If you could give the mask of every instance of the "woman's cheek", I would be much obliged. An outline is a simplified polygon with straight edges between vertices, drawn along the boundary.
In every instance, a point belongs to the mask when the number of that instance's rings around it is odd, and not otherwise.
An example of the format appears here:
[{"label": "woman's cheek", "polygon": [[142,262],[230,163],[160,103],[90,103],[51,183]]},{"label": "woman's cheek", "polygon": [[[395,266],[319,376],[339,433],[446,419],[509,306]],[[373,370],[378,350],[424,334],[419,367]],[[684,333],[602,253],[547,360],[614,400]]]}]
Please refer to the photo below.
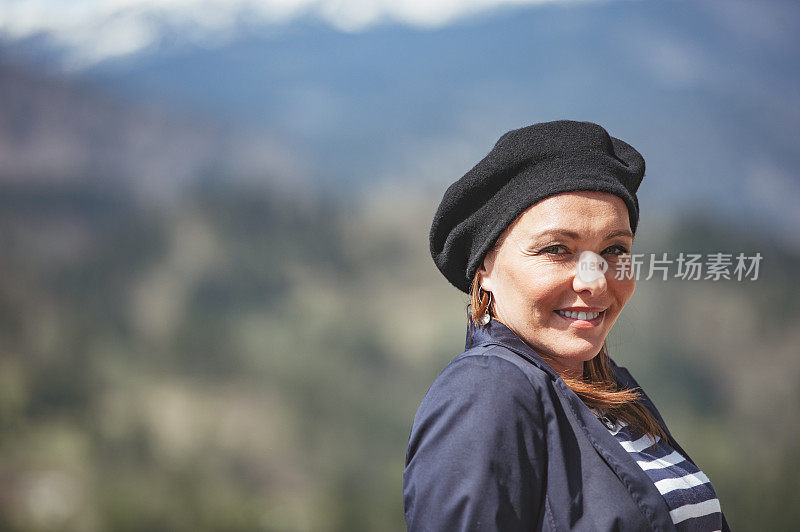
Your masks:
[{"label": "woman's cheek", "polygon": [[635,290],[635,279],[631,278],[632,279],[625,279],[621,280],[613,279],[614,292],[623,307],[632,296]]}]

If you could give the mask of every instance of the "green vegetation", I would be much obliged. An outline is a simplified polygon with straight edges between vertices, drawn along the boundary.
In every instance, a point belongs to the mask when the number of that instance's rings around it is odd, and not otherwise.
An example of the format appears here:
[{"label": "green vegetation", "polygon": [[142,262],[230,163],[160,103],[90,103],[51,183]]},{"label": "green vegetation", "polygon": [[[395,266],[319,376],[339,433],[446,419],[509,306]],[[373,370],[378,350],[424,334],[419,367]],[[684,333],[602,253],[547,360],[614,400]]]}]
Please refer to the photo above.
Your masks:
[{"label": "green vegetation", "polygon": [[[463,347],[466,298],[442,280],[427,254],[427,230],[436,200],[414,191],[375,191],[365,203],[289,197],[266,187],[205,185],[189,190],[181,200],[161,205],[137,202],[121,189],[101,186],[5,184],[0,195],[0,530],[147,530],[388,531],[404,529],[401,489],[404,454],[413,414],[433,378]],[[800,268],[799,258],[769,243],[678,215],[685,222],[657,233],[639,232],[637,250],[740,251],[764,254],[760,278],[754,282],[641,281],[610,342],[613,357],[639,379],[685,446],[713,480],[734,529],[778,530],[800,521],[798,484],[791,470],[800,441],[791,406],[800,404],[800,367],[793,272]]]}]

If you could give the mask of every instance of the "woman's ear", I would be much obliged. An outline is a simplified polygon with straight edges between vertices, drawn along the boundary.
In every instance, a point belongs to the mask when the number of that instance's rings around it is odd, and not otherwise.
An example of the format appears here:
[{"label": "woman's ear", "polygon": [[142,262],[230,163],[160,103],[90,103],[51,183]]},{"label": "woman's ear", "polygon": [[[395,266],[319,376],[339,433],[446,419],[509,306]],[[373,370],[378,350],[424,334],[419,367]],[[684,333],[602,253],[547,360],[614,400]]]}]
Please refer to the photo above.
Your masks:
[{"label": "woman's ear", "polygon": [[477,272],[479,283],[482,289],[489,292],[493,291],[494,285],[496,281],[495,278],[495,270],[494,266],[495,262],[495,255],[496,251],[494,248],[488,252],[484,258]]}]

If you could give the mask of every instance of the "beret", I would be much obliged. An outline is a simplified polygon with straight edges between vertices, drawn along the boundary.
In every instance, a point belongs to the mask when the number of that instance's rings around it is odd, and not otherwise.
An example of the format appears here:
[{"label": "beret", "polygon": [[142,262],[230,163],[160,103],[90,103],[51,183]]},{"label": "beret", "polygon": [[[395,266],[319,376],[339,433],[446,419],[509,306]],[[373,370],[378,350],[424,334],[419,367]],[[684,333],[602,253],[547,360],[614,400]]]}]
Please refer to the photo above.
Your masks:
[{"label": "beret", "polygon": [[595,123],[560,120],[535,124],[505,133],[486,156],[447,189],[434,217],[430,233],[430,252],[437,267],[456,288],[468,293],[474,276],[486,254],[503,231],[530,206],[550,196],[570,191],[599,191],[614,194],[624,201],[628,210],[631,229],[635,234],[639,215],[636,193],[646,170],[642,154],[624,141],[610,136],[605,129]]}]

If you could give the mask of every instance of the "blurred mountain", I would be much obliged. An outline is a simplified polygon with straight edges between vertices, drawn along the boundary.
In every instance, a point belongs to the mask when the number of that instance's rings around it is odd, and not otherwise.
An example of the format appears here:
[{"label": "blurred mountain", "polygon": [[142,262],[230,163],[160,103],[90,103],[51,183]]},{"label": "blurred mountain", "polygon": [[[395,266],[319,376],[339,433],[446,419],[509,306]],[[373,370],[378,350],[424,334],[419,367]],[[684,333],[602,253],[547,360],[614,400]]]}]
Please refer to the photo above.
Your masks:
[{"label": "blurred mountain", "polygon": [[39,72],[6,57],[0,57],[0,181],[46,181],[105,182],[159,201],[170,198],[198,179],[256,180],[290,188],[302,188],[304,180],[302,165],[288,148],[275,138],[263,132],[256,134],[234,131],[196,113],[190,115],[143,100],[129,101],[114,92],[102,91],[76,80]]},{"label": "blurred mountain", "polygon": [[[303,173],[331,194],[347,195],[380,182],[426,183],[436,193],[475,163],[504,131],[536,121],[563,118],[597,121],[618,137],[631,141],[646,157],[649,172],[640,192],[645,209],[668,213],[680,205],[695,204],[734,225],[766,231],[800,249],[798,202],[800,183],[794,170],[800,163],[800,65],[800,4],[781,0],[759,2],[600,2],[511,7],[460,19],[452,24],[425,29],[394,23],[374,24],[356,32],[343,32],[310,15],[277,25],[241,17],[223,37],[195,38],[203,34],[143,13],[136,14],[138,22],[152,17],[149,45],[130,54],[121,54],[70,73],[73,78],[98,90],[193,116],[198,114],[233,130],[264,133],[293,154],[279,169],[288,181]],[[171,151],[198,154],[178,165],[184,172],[217,164],[232,165],[243,158],[196,138],[204,128],[182,137],[191,148]],[[5,43],[14,56],[53,66],[65,53],[43,35]],[[150,129],[166,127],[156,119]]]},{"label": "blurred mountain", "polygon": [[641,281],[608,341],[615,361],[631,368],[684,446],[712,478],[734,529],[790,530],[800,520],[797,482],[789,465],[797,460],[800,437],[790,406],[800,404],[800,359],[797,355],[798,187],[798,4],[790,2],[648,2],[642,1],[508,9],[428,31],[389,23],[347,34],[308,18],[269,28],[245,24],[233,38],[208,47],[182,41],[165,29],[149,48],[77,71],[61,71],[62,54],[43,36],[3,43],[0,74],[0,530],[403,530],[401,486],[403,455],[414,411],[437,373],[463,348],[466,300],[437,273],[427,249],[429,223],[444,187],[475,163],[503,131],[535,121],[565,117],[597,121],[641,150],[649,165],[639,196],[643,211],[635,252],[763,254],[758,281]]}]

